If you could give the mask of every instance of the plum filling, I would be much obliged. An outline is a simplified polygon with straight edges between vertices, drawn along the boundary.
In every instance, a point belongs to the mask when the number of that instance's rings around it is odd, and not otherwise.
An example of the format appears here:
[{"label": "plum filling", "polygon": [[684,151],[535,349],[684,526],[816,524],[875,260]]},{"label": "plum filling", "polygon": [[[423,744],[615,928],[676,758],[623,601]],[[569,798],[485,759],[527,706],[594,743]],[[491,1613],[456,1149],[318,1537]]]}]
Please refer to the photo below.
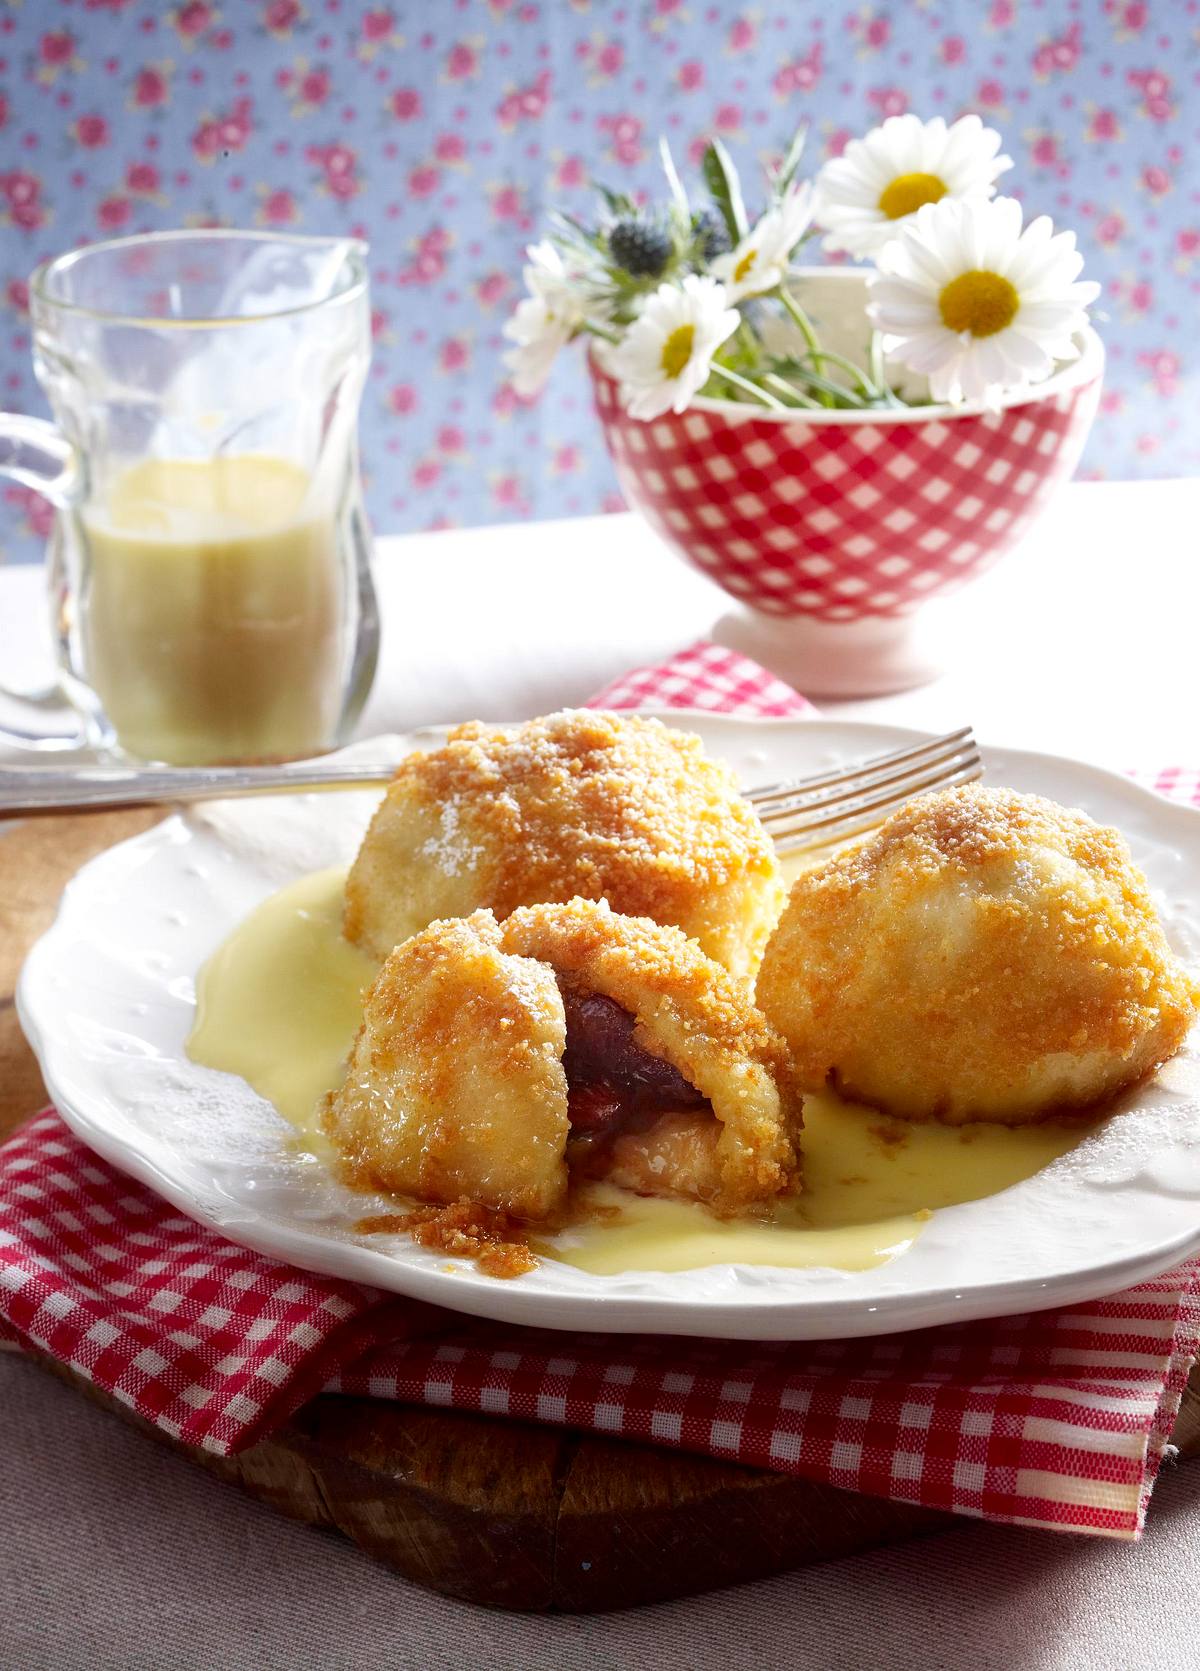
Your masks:
[{"label": "plum filling", "polygon": [[634,1039],[635,1018],[620,1005],[599,993],[577,991],[566,980],[559,980],[567,1025],[563,1064],[568,1086],[568,1110],[573,1135],[598,1140],[614,1136],[620,1131],[650,1124],[666,1111],[712,1109],[707,1099],[668,1062],[648,1052]]}]

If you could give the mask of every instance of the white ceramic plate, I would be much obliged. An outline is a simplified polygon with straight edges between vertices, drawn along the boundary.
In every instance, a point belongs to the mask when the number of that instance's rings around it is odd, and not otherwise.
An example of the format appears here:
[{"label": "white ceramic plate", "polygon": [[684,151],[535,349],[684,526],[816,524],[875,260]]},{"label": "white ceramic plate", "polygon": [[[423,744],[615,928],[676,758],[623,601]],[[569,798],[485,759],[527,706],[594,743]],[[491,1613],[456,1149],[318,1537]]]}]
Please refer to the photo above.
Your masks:
[{"label": "white ceramic plate", "polygon": [[[499,1281],[402,1240],[382,1247],[353,1230],[355,1220],[388,1204],[345,1190],[319,1162],[287,1143],[292,1128],[239,1078],[191,1064],[183,1050],[193,1020],[196,971],[235,925],[270,892],[303,874],[351,857],[376,796],[356,793],[220,803],[172,818],[90,862],[67,888],[57,919],[26,962],[18,990],[19,1012],[56,1103],[73,1129],[96,1150],[203,1222],[266,1254],[478,1315],[547,1327],[759,1338],[827,1338],[870,1334],[1088,1300],[1141,1280],[1200,1250],[1200,1103],[1197,1040],[1121,1115],[1041,1173],[994,1196],[938,1210],[907,1253],[865,1272],[721,1265],[687,1272],[595,1276],[549,1260],[517,1280]],[[1091,766],[1042,755],[987,748],[987,780],[1049,795],[1122,828],[1155,889],[1168,934],[1185,958],[1200,958],[1200,815]],[[662,717],[697,732],[749,785],[873,754],[919,735],[895,728],[819,721],[747,721],[678,713]],[[427,730],[388,746],[432,746],[443,733]]]}]

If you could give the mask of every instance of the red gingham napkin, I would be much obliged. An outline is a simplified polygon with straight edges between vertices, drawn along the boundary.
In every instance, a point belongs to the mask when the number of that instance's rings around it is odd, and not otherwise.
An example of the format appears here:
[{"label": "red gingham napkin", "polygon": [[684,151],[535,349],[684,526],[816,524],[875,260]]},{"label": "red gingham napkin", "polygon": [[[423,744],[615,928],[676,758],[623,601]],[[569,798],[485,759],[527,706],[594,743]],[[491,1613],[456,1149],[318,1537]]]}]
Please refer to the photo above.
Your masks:
[{"label": "red gingham napkin", "polygon": [[[1137,1537],[1200,1337],[1200,1260],[1092,1305],[866,1340],[792,1344],[577,1335],[484,1323],[276,1263],[198,1225],[94,1155],[48,1110],[0,1146],[0,1336],[53,1354],[177,1439],[225,1455],[253,1444],[318,1390],[468,1409],[648,1440],[961,1514],[1128,1538]],[[715,646],[700,644],[661,668],[642,670],[600,694],[595,705],[704,707],[747,713],[801,713],[810,706],[762,669]],[[1145,781],[1200,806],[1200,773],[1171,769]]]}]

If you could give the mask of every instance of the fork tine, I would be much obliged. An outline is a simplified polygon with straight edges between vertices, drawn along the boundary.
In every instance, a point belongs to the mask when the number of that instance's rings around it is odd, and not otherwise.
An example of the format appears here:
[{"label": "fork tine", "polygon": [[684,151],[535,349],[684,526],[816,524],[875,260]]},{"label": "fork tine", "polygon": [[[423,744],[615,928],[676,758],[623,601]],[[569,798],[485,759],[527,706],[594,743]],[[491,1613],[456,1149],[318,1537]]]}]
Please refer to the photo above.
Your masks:
[{"label": "fork tine", "polygon": [[958,763],[966,764],[979,755],[973,736],[965,742],[951,741],[943,746],[932,746],[921,754],[896,763],[888,770],[860,771],[848,774],[839,781],[823,788],[798,792],[755,803],[761,820],[766,823],[792,813],[833,807],[851,798],[870,794],[893,785],[903,784],[938,767],[950,770]]},{"label": "fork tine", "polygon": [[929,790],[956,787],[979,779],[984,775],[980,755],[976,754],[966,762],[956,765],[948,773],[943,767],[907,782],[902,786],[864,800],[854,798],[814,809],[824,815],[813,818],[800,817],[782,827],[775,827],[767,820],[767,828],[778,851],[795,851],[810,846],[822,846],[880,824],[888,814],[918,794]]},{"label": "fork tine", "polygon": [[974,746],[972,727],[968,725],[950,733],[915,744],[908,744],[891,751],[827,771],[766,785],[757,785],[745,793],[747,798],[757,807],[779,798],[818,790],[828,785],[840,784],[910,760],[915,763],[920,756],[953,744]]}]

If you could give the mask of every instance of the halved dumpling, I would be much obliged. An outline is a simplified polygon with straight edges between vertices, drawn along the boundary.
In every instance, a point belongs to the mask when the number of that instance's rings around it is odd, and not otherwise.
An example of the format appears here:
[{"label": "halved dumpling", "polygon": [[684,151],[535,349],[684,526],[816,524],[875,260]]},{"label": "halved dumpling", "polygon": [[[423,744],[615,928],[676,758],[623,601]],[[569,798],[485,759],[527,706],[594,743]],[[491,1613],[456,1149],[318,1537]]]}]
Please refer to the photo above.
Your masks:
[{"label": "halved dumpling", "polygon": [[733,973],[752,977],[784,899],[773,845],[728,767],[707,757],[699,738],[643,716],[569,709],[510,728],[473,723],[458,727],[437,751],[413,754],[402,763],[371,823],[347,880],[344,918],[346,937],[379,957],[435,920],[489,908],[501,919],[522,905],[575,898],[607,899],[615,910],[680,927]]},{"label": "halved dumpling", "polygon": [[745,988],[676,929],[616,914],[603,902],[575,901],[522,908],[498,926],[490,910],[431,926],[393,950],[368,994],[345,1081],[326,1101],[321,1122],[360,1182],[424,1200],[447,1203],[465,1199],[533,1221],[549,1219],[565,1207],[571,1171],[647,1193],[703,1200],[727,1212],[770,1199],[795,1183],[800,1106],[785,1045],[754,1007]]}]

